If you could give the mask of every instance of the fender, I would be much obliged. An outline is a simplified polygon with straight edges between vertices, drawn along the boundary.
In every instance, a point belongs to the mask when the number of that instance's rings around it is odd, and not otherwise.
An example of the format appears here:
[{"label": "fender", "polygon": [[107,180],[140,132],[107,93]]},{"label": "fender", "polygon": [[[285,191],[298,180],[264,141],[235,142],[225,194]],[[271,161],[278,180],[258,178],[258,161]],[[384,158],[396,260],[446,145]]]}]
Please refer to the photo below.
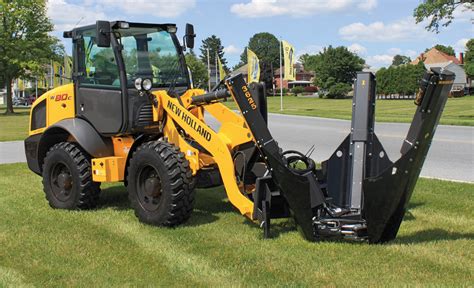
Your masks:
[{"label": "fender", "polygon": [[96,158],[111,156],[114,154],[113,150],[113,146],[111,140],[107,138],[102,137],[88,122],[82,119],[78,118],[72,118],[59,121],[47,129],[44,133],[42,139],[39,144],[41,144],[46,135],[57,134],[57,129],[64,130],[75,139],[80,146],[89,154],[93,157]]},{"label": "fender", "polygon": [[67,141],[71,137],[90,155],[95,158],[111,156],[114,154],[111,140],[103,137],[85,120],[79,118],[63,119],[46,129],[44,133],[33,135],[25,139],[25,146],[27,162],[31,170],[38,174],[42,173],[43,162],[46,155],[51,146],[59,142]]}]

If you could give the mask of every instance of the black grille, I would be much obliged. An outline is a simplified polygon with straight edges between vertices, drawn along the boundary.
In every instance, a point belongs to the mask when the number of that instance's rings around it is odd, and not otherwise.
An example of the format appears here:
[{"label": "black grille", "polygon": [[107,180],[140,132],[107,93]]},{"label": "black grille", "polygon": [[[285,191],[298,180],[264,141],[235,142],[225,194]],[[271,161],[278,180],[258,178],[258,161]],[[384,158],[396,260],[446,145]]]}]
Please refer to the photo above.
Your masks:
[{"label": "black grille", "polygon": [[153,122],[153,115],[152,104],[146,104],[141,107],[140,110],[137,121],[139,125],[143,125],[148,124],[151,122]]},{"label": "black grille", "polygon": [[32,112],[31,123],[31,130],[35,130],[46,126],[46,100],[43,100],[43,101],[36,105]]}]

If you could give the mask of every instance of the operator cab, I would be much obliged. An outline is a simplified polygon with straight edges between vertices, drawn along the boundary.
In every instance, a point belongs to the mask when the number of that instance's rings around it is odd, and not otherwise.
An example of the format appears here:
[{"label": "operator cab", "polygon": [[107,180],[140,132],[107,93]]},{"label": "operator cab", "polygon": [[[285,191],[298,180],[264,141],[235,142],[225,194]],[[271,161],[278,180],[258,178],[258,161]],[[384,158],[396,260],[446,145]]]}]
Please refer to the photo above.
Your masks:
[{"label": "operator cab", "polygon": [[[190,88],[190,78],[183,54],[183,49],[176,35],[177,27],[173,24],[148,24],[140,23],[97,21],[96,25],[91,25],[73,29],[72,31],[64,32],[64,37],[73,39],[73,75],[75,90],[75,100],[76,116],[87,120],[104,136],[153,130],[157,123],[153,123],[151,98],[144,91],[165,89],[171,92],[181,94]],[[194,44],[194,28],[188,23],[186,30],[185,41],[190,49]]]}]

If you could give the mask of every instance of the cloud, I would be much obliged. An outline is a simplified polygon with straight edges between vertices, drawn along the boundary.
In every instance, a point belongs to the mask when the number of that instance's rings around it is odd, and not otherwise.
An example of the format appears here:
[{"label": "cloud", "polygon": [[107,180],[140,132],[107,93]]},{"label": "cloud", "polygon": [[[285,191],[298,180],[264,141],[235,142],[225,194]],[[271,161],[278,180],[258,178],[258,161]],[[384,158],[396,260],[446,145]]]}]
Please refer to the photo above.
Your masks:
[{"label": "cloud", "polygon": [[382,54],[373,55],[365,57],[366,63],[372,67],[376,67],[379,68],[379,67],[391,65],[394,56],[398,54],[399,55],[407,56],[414,60],[418,55],[419,54],[415,51],[410,49],[406,50],[403,50],[399,48],[394,47],[387,50],[386,53]]},{"label": "cloud", "polygon": [[247,18],[268,17],[285,15],[297,17],[313,15],[318,13],[335,12],[353,8],[368,11],[374,9],[377,4],[377,0],[334,0],[330,1],[324,0],[250,0],[250,2],[233,4],[231,7],[231,12],[243,18]]},{"label": "cloud", "polygon": [[119,9],[124,13],[128,15],[142,15],[145,13],[150,14],[154,16],[166,18],[172,18],[176,17],[193,8],[196,6],[196,0],[175,0],[171,1],[167,0],[102,0],[97,2],[103,5],[108,9],[113,8]]},{"label": "cloud", "polygon": [[468,5],[470,4],[465,4],[459,6],[454,10],[452,15],[454,16],[453,22],[465,22],[470,21],[472,22],[474,18],[474,14],[470,7]]},{"label": "cloud", "polygon": [[368,24],[364,24],[360,22],[350,24],[339,29],[339,34],[343,40],[357,41],[380,42],[404,41],[422,38],[426,38],[429,34],[424,29],[423,22],[417,25],[412,18],[406,18],[387,24],[383,22],[379,21]]},{"label": "cloud", "polygon": [[365,55],[367,52],[367,48],[357,43],[353,43],[353,44],[347,47],[349,51],[350,51],[359,55]]},{"label": "cloud", "polygon": [[108,18],[103,12],[99,11],[94,11],[83,5],[78,5],[69,3],[65,0],[48,0],[47,3],[48,15],[52,20],[55,26],[55,31],[63,31],[70,30],[74,28],[76,24],[80,23],[80,25],[95,23],[96,20],[107,20]]},{"label": "cloud", "polygon": [[468,38],[462,38],[455,43],[454,48],[456,52],[457,53],[461,52],[465,52],[467,49],[466,45],[469,40]]},{"label": "cloud", "polygon": [[237,47],[231,44],[231,45],[228,46],[224,48],[224,52],[228,54],[241,54],[243,50],[243,49]]},{"label": "cloud", "polygon": [[162,0],[86,0],[79,1],[63,0],[47,0],[48,15],[52,20],[55,26],[55,31],[60,31],[69,30],[75,27],[78,22],[78,26],[90,24],[94,23],[98,20],[116,20],[125,16],[133,15],[137,16],[146,13],[155,16],[165,18],[171,18],[176,17],[196,6],[196,0],[176,0],[172,1]]},{"label": "cloud", "polygon": [[375,55],[366,57],[366,63],[372,67],[377,67],[387,66],[391,64],[393,59],[393,55],[383,54],[379,55]]},{"label": "cloud", "polygon": [[308,54],[312,55],[317,54],[323,50],[324,48],[324,46],[320,45],[308,45],[300,49],[296,49],[297,55],[297,59],[298,59],[304,54]]},{"label": "cloud", "polygon": [[357,7],[362,10],[367,11],[373,10],[377,5],[377,0],[367,0],[363,1],[360,1]]}]

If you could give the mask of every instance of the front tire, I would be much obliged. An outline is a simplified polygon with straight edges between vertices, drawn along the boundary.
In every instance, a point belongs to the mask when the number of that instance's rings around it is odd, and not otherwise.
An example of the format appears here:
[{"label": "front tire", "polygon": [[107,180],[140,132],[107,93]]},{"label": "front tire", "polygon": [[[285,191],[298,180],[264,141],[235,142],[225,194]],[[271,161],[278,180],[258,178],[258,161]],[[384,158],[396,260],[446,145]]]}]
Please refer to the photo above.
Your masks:
[{"label": "front tire", "polygon": [[195,180],[189,167],[189,163],[182,152],[175,146],[163,140],[157,140],[144,143],[133,153],[128,170],[128,186],[129,198],[136,215],[141,222],[153,225],[162,226],[175,226],[183,223],[188,220],[193,210],[195,189]]},{"label": "front tire", "polygon": [[100,183],[93,182],[92,177],[92,171],[89,157],[77,144],[68,142],[62,142],[54,145],[48,152],[43,165],[43,187],[45,194],[50,206],[53,208],[74,210],[95,208],[98,201],[100,190]]}]

